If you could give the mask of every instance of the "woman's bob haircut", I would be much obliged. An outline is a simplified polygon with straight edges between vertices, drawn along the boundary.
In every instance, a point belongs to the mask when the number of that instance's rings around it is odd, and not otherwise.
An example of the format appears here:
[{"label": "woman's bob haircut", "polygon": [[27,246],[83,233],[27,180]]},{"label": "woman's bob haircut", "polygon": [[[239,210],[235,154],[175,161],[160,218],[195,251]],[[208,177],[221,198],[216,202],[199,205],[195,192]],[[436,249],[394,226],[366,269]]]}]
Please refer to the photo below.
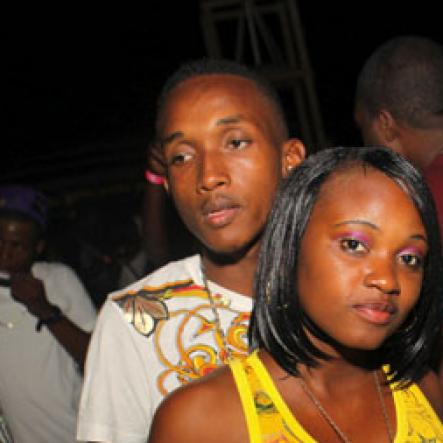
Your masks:
[{"label": "woman's bob haircut", "polygon": [[[316,326],[304,313],[300,303],[297,280],[298,256],[302,239],[316,200],[332,174],[341,173],[357,168],[378,170],[397,183],[410,198],[420,214],[427,236],[429,250],[424,263],[423,282],[419,299],[400,329],[390,336],[378,350],[372,352],[371,363],[374,367],[384,364],[389,365],[391,380],[403,383],[417,381],[428,367],[432,348],[437,338],[441,325],[443,276],[440,237],[435,207],[430,192],[421,175],[405,158],[390,150],[383,148],[348,148],[338,147],[324,150],[312,155],[290,174],[281,184],[262,241],[254,289],[256,299],[249,331],[251,349],[261,348],[266,350],[284,370],[293,375],[298,375],[296,365],[300,363],[313,367],[322,359],[329,359],[327,355],[315,347],[308,338],[306,329],[324,341],[334,344],[334,340]],[[402,223],[402,220],[392,220],[392,223]]]}]

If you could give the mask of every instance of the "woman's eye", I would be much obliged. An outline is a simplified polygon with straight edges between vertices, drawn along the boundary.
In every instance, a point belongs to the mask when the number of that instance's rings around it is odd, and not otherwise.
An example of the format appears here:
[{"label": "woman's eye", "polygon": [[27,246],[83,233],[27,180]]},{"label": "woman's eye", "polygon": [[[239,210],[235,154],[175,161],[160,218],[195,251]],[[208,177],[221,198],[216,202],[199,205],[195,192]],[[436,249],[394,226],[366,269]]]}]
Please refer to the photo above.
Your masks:
[{"label": "woman's eye", "polygon": [[406,254],[402,254],[400,257],[401,261],[408,266],[412,268],[417,268],[421,267],[423,263],[423,258],[415,254],[408,253]]},{"label": "woman's eye", "polygon": [[357,252],[357,253],[361,252],[365,252],[368,248],[359,240],[351,238],[345,238],[340,241],[340,244],[343,249],[352,252]]}]

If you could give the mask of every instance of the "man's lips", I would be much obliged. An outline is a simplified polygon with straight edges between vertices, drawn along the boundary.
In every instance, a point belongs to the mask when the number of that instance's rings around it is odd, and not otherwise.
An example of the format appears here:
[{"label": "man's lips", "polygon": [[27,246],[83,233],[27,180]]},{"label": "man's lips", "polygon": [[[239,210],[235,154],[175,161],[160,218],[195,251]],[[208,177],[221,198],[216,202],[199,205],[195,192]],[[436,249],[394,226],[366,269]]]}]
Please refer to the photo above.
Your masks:
[{"label": "man's lips", "polygon": [[238,212],[241,207],[230,199],[226,198],[221,198],[219,199],[207,201],[202,208],[202,212],[207,223],[215,227],[222,227],[227,225],[234,219]]},{"label": "man's lips", "polygon": [[397,311],[397,307],[393,303],[387,302],[367,302],[353,305],[353,307],[358,315],[365,320],[371,323],[381,325],[388,324]]}]

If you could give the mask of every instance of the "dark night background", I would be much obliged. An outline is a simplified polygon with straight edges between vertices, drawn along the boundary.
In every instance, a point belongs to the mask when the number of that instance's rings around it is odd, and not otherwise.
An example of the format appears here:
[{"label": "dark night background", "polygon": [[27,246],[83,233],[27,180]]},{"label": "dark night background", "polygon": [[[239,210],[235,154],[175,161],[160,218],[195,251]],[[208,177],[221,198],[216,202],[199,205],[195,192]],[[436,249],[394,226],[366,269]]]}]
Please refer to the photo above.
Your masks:
[{"label": "dark night background", "polygon": [[[106,10],[97,15],[83,11],[47,11],[56,16],[42,20],[30,11],[26,22],[15,16],[4,36],[2,80],[6,116],[2,155],[0,182],[21,181],[42,186],[54,196],[61,197],[88,189],[92,192],[135,181],[141,185],[146,143],[151,135],[156,95],[165,78],[182,61],[206,55],[199,17],[200,11],[198,0],[187,0],[179,2],[146,2],[146,6],[138,11],[112,11],[112,19],[105,17]],[[308,51],[313,69],[326,135],[332,145],[360,143],[352,119],[352,100],[356,76],[364,60],[375,47],[387,38],[400,34],[420,34],[443,42],[442,24],[437,2],[394,3],[377,1],[367,2],[332,2],[316,0],[302,0],[297,3],[303,24]]]}]

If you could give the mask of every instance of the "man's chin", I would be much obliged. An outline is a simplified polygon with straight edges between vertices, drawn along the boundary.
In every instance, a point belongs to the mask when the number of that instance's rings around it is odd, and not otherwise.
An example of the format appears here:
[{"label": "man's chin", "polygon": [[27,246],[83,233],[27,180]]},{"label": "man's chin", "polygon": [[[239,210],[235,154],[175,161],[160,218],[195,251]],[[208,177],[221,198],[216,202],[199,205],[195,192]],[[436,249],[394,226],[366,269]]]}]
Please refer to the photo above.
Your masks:
[{"label": "man's chin", "polygon": [[235,244],[229,244],[225,243],[221,245],[211,245],[209,246],[203,245],[203,254],[208,258],[215,263],[222,264],[234,264],[239,261],[246,257],[254,248],[255,242],[251,242],[246,245],[242,244],[239,246]]}]

